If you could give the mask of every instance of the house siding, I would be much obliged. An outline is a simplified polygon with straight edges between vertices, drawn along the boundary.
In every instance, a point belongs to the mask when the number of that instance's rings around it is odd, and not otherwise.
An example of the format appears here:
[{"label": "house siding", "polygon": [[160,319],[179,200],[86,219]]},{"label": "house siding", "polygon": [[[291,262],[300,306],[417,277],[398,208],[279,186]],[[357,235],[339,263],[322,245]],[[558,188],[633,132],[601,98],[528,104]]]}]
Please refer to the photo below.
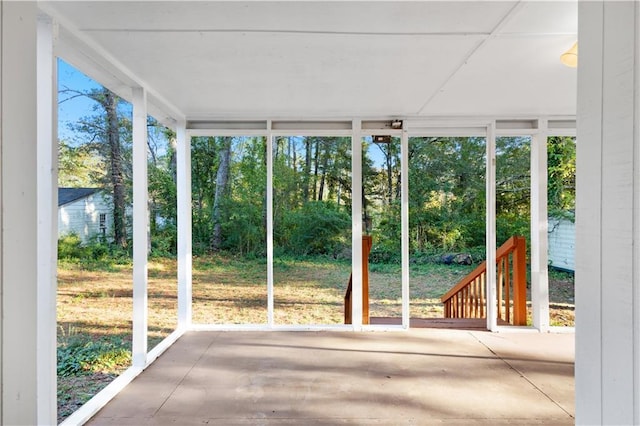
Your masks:
[{"label": "house siding", "polygon": [[104,227],[104,234],[108,236],[111,232],[112,225],[111,210],[110,206],[106,199],[99,192],[58,207],[58,233],[59,237],[70,234],[77,234],[85,244],[93,237],[102,235],[103,231],[101,228],[100,219],[101,214],[105,214]]},{"label": "house siding", "polygon": [[571,271],[575,271],[575,225],[571,220],[549,218],[549,238],[548,236],[549,252],[548,256],[550,266],[561,269]]}]

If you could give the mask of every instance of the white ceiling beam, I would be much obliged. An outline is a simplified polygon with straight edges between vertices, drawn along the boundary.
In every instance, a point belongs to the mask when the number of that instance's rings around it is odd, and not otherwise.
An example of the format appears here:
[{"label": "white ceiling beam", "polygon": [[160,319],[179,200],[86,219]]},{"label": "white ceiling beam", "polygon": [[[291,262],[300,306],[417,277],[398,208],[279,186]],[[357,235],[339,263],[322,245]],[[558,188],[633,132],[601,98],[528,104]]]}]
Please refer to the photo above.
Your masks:
[{"label": "white ceiling beam", "polygon": [[71,23],[64,15],[57,13],[56,9],[46,2],[40,2],[39,7],[41,11],[53,17],[59,25],[60,29],[55,50],[57,56],[67,61],[116,94],[130,103],[133,98],[132,89],[138,87],[144,88],[148,96],[149,113],[161,123],[170,127],[174,127],[176,122],[184,119],[184,113],[161,95],[152,87],[93,40]]}]

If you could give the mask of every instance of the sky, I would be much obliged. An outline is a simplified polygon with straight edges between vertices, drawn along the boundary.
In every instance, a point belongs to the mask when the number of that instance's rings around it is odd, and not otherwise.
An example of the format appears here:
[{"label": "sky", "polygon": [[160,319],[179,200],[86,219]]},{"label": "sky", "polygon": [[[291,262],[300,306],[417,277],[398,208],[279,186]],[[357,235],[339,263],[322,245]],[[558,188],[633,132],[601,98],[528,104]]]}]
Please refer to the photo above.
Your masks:
[{"label": "sky", "polygon": [[[58,131],[59,139],[72,142],[74,138],[74,133],[69,129],[69,124],[78,122],[80,118],[94,114],[93,107],[97,104],[87,97],[81,96],[68,100],[64,100],[72,94],[60,93],[58,101]],[[73,67],[62,60],[58,58],[58,90],[59,92],[67,88],[72,90],[85,91],[100,88],[99,84]]]}]

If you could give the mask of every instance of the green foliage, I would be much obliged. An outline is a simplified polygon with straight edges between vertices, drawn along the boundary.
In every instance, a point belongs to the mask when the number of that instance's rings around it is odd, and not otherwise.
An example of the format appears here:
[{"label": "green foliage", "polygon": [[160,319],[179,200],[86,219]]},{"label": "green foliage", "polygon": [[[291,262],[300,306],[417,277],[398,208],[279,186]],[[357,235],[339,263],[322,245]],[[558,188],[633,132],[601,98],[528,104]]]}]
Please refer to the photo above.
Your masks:
[{"label": "green foliage", "polygon": [[58,185],[61,187],[96,187],[101,185],[105,179],[106,169],[106,165],[102,157],[94,155],[92,148],[87,144],[82,144],[75,146],[65,140],[60,140],[58,146]]},{"label": "green foliage", "polygon": [[410,214],[410,240],[411,248],[419,252],[436,250],[440,252],[457,251],[484,244],[485,214],[485,138],[432,138],[411,138],[409,146],[409,192]]},{"label": "green foliage", "polygon": [[498,246],[514,235],[522,235],[526,237],[530,236],[530,200],[531,192],[530,167],[531,141],[529,137],[499,137],[496,142],[496,222],[497,242]]},{"label": "green foliage", "polygon": [[400,211],[401,207],[399,201],[394,201],[386,209],[378,214],[372,230],[372,248],[370,254],[370,263],[399,263],[401,259],[401,228]]},{"label": "green foliage", "polygon": [[102,242],[95,240],[85,245],[77,234],[72,233],[62,236],[58,241],[58,259],[75,260],[87,259],[96,260],[103,258],[109,254],[110,250],[108,245]]},{"label": "green foliage", "polygon": [[84,256],[84,249],[80,237],[76,234],[67,234],[58,239],[58,258],[63,259],[78,259]]},{"label": "green foliage", "polygon": [[549,214],[553,217],[570,219],[574,216],[566,213],[571,212],[575,209],[575,182],[576,160],[576,145],[575,138],[571,137],[554,137],[549,138],[547,159],[548,165],[548,198]]},{"label": "green foliage", "polygon": [[58,376],[63,377],[99,372],[106,373],[111,373],[129,366],[131,362],[131,351],[121,339],[115,338],[99,340],[88,340],[81,335],[71,337],[57,347],[57,372]]},{"label": "green foliage", "polygon": [[575,278],[575,273],[571,271],[563,270],[552,267],[550,267],[548,271],[549,276],[549,280],[560,281],[574,282]]},{"label": "green foliage", "polygon": [[62,236],[58,240],[58,260],[67,264],[76,264],[86,268],[94,269],[111,270],[114,265],[130,264],[131,260],[131,255],[130,251],[123,249],[119,246],[107,243],[100,238],[95,238],[84,244],[78,235],[73,233]]},{"label": "green foliage", "polygon": [[151,256],[172,257],[177,254],[177,197],[176,174],[176,154],[174,146],[176,136],[166,128],[157,128],[157,123],[153,122],[157,133],[164,135],[164,139],[168,141],[164,153],[161,147],[156,147],[155,151],[151,150],[150,160],[148,166],[148,181],[150,212]]},{"label": "green foliage", "polygon": [[[317,254],[333,256],[350,246],[351,170],[351,142],[348,137],[276,137],[273,146],[273,217],[276,248],[282,253],[295,256]],[[409,139],[409,165],[410,251],[417,254],[429,252],[467,252],[485,244],[485,137],[428,137]],[[237,255],[263,257],[266,250],[266,139],[259,137],[200,137],[192,139],[192,220],[193,250],[195,254],[209,253],[216,220],[222,231],[221,249]],[[371,256],[373,262],[398,262],[400,257],[400,138],[392,138],[391,143],[383,144],[365,140],[363,146],[363,204],[369,232],[374,240]],[[496,142],[496,211],[498,244],[515,234],[529,236],[530,196],[530,137],[499,137]],[[176,252],[176,220],[175,147],[170,142],[163,151],[150,142],[149,181],[152,256],[174,256]],[[575,204],[575,138],[549,138],[549,206],[551,215],[562,217],[569,215]],[[114,254],[112,246],[97,244],[83,245],[73,238],[60,241],[60,259],[101,259],[105,253]],[[61,161],[70,172],[77,169],[79,158],[91,151],[91,143],[75,148],[63,143],[61,147]],[[217,177],[223,145],[232,143],[228,182],[223,191],[216,191]],[[128,142],[123,145],[128,180],[130,169],[130,147]],[[123,117],[121,131],[124,139],[128,140],[130,126]],[[221,194],[219,217],[214,219],[215,194]],[[100,119],[81,124],[97,133]],[[166,131],[165,137],[169,140],[174,136]],[[96,149],[97,158],[105,157]]]},{"label": "green foliage", "polygon": [[249,254],[258,256],[266,253],[266,236],[262,206],[258,206],[249,201],[233,200],[225,205],[229,212],[227,220],[223,222],[223,232],[226,238],[222,246],[227,250],[237,252],[238,254],[245,255]]},{"label": "green foliage", "polygon": [[155,231],[152,232],[151,241],[151,257],[175,257],[177,253],[177,227],[173,224],[168,224],[161,227],[156,227]]},{"label": "green foliage", "polygon": [[288,212],[284,215],[281,231],[278,235],[277,241],[279,246],[286,247],[288,252],[295,255],[302,255],[335,254],[350,244],[349,238],[351,226],[351,218],[349,212],[332,202],[311,201],[306,203],[299,209]]}]

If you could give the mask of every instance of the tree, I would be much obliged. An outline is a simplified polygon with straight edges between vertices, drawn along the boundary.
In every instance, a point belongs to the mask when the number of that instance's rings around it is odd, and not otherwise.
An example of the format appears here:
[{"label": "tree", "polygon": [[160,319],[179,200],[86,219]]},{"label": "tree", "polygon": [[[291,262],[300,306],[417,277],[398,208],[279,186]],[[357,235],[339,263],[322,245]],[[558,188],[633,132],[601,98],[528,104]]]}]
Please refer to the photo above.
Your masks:
[{"label": "tree", "polygon": [[530,171],[531,139],[527,137],[499,137],[496,141],[496,226],[498,245],[514,235],[522,235],[526,236],[530,234],[530,206],[531,188]]},{"label": "tree", "polygon": [[409,181],[410,227],[411,245],[417,249],[453,250],[484,245],[485,143],[484,138],[453,138],[411,138],[409,145]]},{"label": "tree", "polygon": [[94,149],[95,153],[103,157],[107,167],[105,175],[106,179],[105,185],[108,189],[112,197],[113,207],[113,219],[114,243],[124,248],[127,246],[126,223],[126,211],[127,189],[125,182],[125,172],[130,170],[130,154],[123,149],[123,139],[128,139],[130,144],[130,133],[131,121],[119,115],[118,108],[121,99],[104,87],[83,92],[64,88],[60,93],[67,96],[59,102],[64,102],[79,96],[84,96],[93,100],[101,111],[100,115],[87,117],[72,127],[79,132],[90,137],[81,143],[89,149]]},{"label": "tree", "polygon": [[114,238],[114,243],[124,248],[127,246],[126,227],[126,217],[125,188],[123,176],[123,158],[120,140],[120,130],[117,112],[117,108],[118,98],[106,88],[95,94],[95,98],[104,108],[106,113],[105,117],[106,121],[106,138],[109,149],[109,155],[110,173],[113,202]]},{"label": "tree", "polygon": [[575,183],[576,161],[576,142],[574,137],[550,137],[548,140],[548,203],[550,216],[561,217],[574,217],[569,212],[575,209]]},{"label": "tree", "polygon": [[160,125],[150,117],[148,122],[149,132],[148,191],[149,196],[150,230],[151,245],[152,249],[167,254],[175,254],[177,241],[177,200],[176,171],[176,142],[174,132]]},{"label": "tree", "polygon": [[104,165],[102,160],[98,157],[94,155],[86,145],[74,146],[64,140],[60,140],[58,144],[58,186],[63,187],[96,187],[101,185],[101,176],[104,175]]},{"label": "tree", "polygon": [[225,137],[221,139],[218,168],[216,175],[215,197],[214,198],[212,214],[213,230],[210,246],[211,251],[216,251],[220,250],[222,243],[222,233],[221,212],[223,200],[228,191],[228,187],[231,155],[231,137]]}]

